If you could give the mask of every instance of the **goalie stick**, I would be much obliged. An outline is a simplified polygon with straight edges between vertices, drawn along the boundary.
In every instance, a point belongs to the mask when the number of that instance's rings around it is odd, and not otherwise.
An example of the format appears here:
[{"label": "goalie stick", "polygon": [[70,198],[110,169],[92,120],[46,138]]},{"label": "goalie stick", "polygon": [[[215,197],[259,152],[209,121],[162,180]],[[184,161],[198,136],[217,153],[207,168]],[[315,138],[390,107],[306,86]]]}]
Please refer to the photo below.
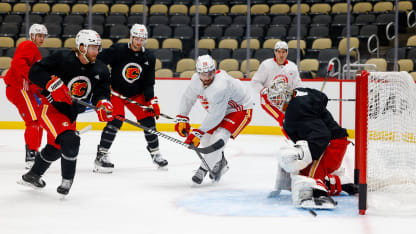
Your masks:
[{"label": "goalie stick", "polygon": [[[122,121],[142,129],[146,131],[159,136],[175,143],[179,144],[188,148],[196,151],[200,153],[205,154],[211,153],[219,149],[224,146],[225,142],[221,139],[218,140],[218,141],[211,145],[203,148],[198,148],[192,145],[193,144],[189,145],[185,143],[180,140],[163,133],[157,131],[139,124],[134,121],[127,119],[128,118],[118,116],[117,118]],[[89,107],[92,109],[96,110],[100,109],[95,106],[86,102],[73,98],[72,100],[77,103],[84,106]]]},{"label": "goalie stick", "polygon": [[[153,109],[147,106],[141,104],[127,97],[121,95],[113,91],[111,91],[111,94],[127,101],[138,106],[143,108],[144,109],[148,111],[153,111]],[[168,115],[161,113],[160,112],[160,116],[161,116],[167,119],[176,119]]]}]

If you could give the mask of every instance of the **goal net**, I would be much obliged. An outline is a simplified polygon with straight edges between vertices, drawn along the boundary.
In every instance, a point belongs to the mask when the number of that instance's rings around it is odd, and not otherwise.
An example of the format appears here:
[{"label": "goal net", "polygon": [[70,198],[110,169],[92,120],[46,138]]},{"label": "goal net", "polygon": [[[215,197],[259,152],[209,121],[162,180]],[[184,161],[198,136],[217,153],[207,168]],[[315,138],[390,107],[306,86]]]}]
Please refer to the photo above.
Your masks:
[{"label": "goal net", "polygon": [[395,214],[416,214],[416,86],[411,76],[406,72],[371,72],[363,71],[357,76],[356,129],[356,174],[359,179],[359,206],[360,214],[365,214],[366,211],[377,214],[384,213]]}]

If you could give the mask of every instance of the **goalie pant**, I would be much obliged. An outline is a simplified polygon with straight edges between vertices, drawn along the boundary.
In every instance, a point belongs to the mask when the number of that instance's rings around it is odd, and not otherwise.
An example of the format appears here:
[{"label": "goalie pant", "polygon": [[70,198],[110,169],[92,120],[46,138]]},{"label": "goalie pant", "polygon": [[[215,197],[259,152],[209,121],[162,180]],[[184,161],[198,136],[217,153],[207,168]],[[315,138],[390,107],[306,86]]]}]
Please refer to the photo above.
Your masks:
[{"label": "goalie pant", "polygon": [[308,88],[296,88],[294,96],[288,105],[285,115],[283,127],[290,139],[295,142],[302,140],[306,140],[308,144],[313,160],[308,166],[300,171],[300,174],[306,176],[314,178],[321,182],[325,181],[325,177],[332,173],[340,167],[348,145],[350,143],[347,139],[348,134],[344,128],[340,127],[326,108],[328,100],[327,96],[323,93],[317,90]]}]

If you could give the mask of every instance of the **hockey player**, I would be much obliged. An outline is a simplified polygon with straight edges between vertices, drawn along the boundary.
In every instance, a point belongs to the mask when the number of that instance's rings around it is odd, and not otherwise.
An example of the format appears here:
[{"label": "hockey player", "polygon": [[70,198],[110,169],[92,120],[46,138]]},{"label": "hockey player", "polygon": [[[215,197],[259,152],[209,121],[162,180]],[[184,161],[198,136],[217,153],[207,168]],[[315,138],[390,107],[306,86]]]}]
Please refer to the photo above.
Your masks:
[{"label": "hockey player", "polygon": [[266,92],[267,88],[271,87],[273,80],[281,80],[287,83],[290,89],[292,89],[304,86],[299,75],[298,69],[296,64],[288,60],[287,61],[288,50],[288,46],[286,42],[282,41],[277,41],[274,47],[275,57],[263,61],[251,80],[251,85],[256,95],[260,94],[260,103],[263,109],[278,122],[282,128],[282,122],[284,118],[284,114],[279,111],[276,112],[271,106],[267,99],[267,94]]},{"label": "hockey player", "polygon": [[[290,89],[286,82],[277,80],[267,90],[267,97],[273,108],[281,111],[286,114],[283,123],[283,128],[290,140],[296,144],[290,143],[279,150],[278,159],[279,164],[278,171],[278,177],[276,180],[276,189],[279,193],[281,189],[291,190],[293,203],[296,207],[313,208],[324,208],[329,209],[334,208],[336,204],[328,195],[337,195],[343,190],[350,193],[356,192],[351,184],[341,185],[340,177],[333,173],[340,167],[349,142],[347,139],[348,134],[346,130],[338,125],[326,107],[328,100],[327,96],[323,93],[317,90],[308,88],[302,88]],[[324,183],[327,178],[327,184]]]},{"label": "hockey player", "polygon": [[[191,144],[197,147],[201,143],[202,146],[209,146],[221,138],[226,144],[229,138],[235,139],[242,130],[251,122],[253,104],[252,96],[247,94],[245,89],[239,80],[235,79],[228,75],[225,71],[217,70],[213,59],[208,55],[198,56],[196,63],[196,73],[192,76],[190,84],[184,92],[179,109],[179,113],[176,117],[175,129],[181,137],[187,137],[184,143]],[[224,147],[212,153],[204,155],[207,164],[214,174],[209,176],[217,181],[228,169],[228,163],[224,156]],[[199,129],[190,130],[189,118],[188,116],[190,111],[198,98],[203,108],[208,112]],[[197,184],[201,184],[209,169],[202,163],[191,180]]]},{"label": "hockey player", "polygon": [[35,157],[35,162],[30,171],[22,176],[23,183],[40,188],[44,187],[46,183],[41,177],[54,161],[61,158],[61,167],[62,181],[61,185],[57,188],[57,192],[64,195],[68,194],[74,179],[76,168],[77,157],[80,145],[80,138],[76,133],[76,120],[78,114],[86,109],[70,99],[72,98],[90,102],[98,107],[97,113],[100,121],[108,121],[112,119],[111,114],[107,115],[112,111],[112,106],[109,101],[110,97],[109,71],[105,64],[95,59],[101,48],[101,39],[98,33],[92,30],[80,30],[76,36],[76,47],[71,51],[59,51],[45,58],[31,67],[29,77],[32,82],[42,88],[41,104],[40,108],[41,112],[39,116],[42,125],[47,131],[47,144],[42,150],[39,157]]},{"label": "hockey player", "polygon": [[[134,114],[140,124],[146,127],[156,130],[155,123],[155,118],[159,118],[160,110],[157,97],[154,95],[155,73],[155,58],[152,52],[146,49],[145,46],[148,36],[147,30],[145,26],[141,24],[135,24],[131,27],[130,34],[130,44],[121,43],[112,45],[110,48],[104,50],[98,57],[98,59],[111,66],[111,102],[114,106],[113,115],[115,118],[107,124],[103,130],[97,152],[94,171],[104,173],[111,173],[115,165],[109,161],[108,152],[114,140],[116,135],[124,122],[116,116],[125,117],[125,107]],[[162,157],[159,148],[158,136],[145,131],[144,135],[147,142],[147,149],[154,163],[160,167],[164,167],[168,165],[168,161]],[[126,97],[150,108],[150,111],[130,102],[125,99]]]},{"label": "hockey player", "polygon": [[26,129],[24,134],[26,153],[25,155],[26,169],[28,169],[32,166],[36,156],[39,154],[38,149],[40,147],[42,136],[42,130],[37,115],[39,107],[35,94],[39,97],[39,87],[31,83],[28,78],[29,68],[35,63],[41,59],[41,55],[38,48],[42,45],[47,38],[48,33],[46,27],[41,24],[32,24],[29,30],[30,39],[19,44],[16,50],[10,67],[4,79],[6,86],[6,96],[11,103],[16,106],[20,115],[25,123]]}]

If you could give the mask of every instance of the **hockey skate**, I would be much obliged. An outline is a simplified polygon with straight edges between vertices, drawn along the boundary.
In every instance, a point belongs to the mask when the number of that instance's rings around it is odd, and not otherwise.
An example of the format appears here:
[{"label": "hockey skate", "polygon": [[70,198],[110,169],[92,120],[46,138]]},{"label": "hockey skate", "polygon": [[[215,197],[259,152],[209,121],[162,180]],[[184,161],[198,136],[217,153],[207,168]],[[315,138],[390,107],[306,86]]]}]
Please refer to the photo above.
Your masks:
[{"label": "hockey skate", "polygon": [[26,146],[25,163],[26,163],[25,168],[25,169],[29,169],[33,166],[35,159],[35,157],[40,153],[33,150],[29,150],[27,144]]},{"label": "hockey skate", "polygon": [[102,173],[112,173],[114,168],[114,164],[109,160],[108,151],[108,150],[98,146],[96,159],[95,160],[95,166],[93,172]]},{"label": "hockey skate", "polygon": [[330,196],[324,195],[320,196],[316,196],[316,198],[315,195],[311,198],[309,198],[301,201],[299,207],[307,209],[328,209],[330,210],[335,208],[337,204],[337,202],[333,200]]},{"label": "hockey skate", "polygon": [[17,182],[19,184],[31,187],[37,189],[38,189],[42,188],[46,186],[46,182],[40,178],[42,177],[38,175],[37,175],[30,171],[28,172],[22,176],[22,180]]},{"label": "hockey skate", "polygon": [[162,157],[158,148],[154,149],[150,149],[148,145],[147,147],[146,147],[150,154],[154,164],[158,165],[160,169],[161,168],[164,168],[168,165],[168,161],[166,160]]},{"label": "hockey skate", "polygon": [[229,170],[229,168],[228,163],[223,154],[222,159],[213,166],[212,172],[213,174],[210,173],[209,177],[216,182],[218,182],[222,176],[223,175]]},{"label": "hockey skate", "polygon": [[201,184],[203,180],[207,173],[207,170],[203,169],[205,168],[199,167],[195,174],[192,178],[192,181],[197,184]]},{"label": "hockey skate", "polygon": [[57,191],[59,194],[66,195],[68,194],[73,182],[73,179],[62,179],[61,185],[57,187]]}]

